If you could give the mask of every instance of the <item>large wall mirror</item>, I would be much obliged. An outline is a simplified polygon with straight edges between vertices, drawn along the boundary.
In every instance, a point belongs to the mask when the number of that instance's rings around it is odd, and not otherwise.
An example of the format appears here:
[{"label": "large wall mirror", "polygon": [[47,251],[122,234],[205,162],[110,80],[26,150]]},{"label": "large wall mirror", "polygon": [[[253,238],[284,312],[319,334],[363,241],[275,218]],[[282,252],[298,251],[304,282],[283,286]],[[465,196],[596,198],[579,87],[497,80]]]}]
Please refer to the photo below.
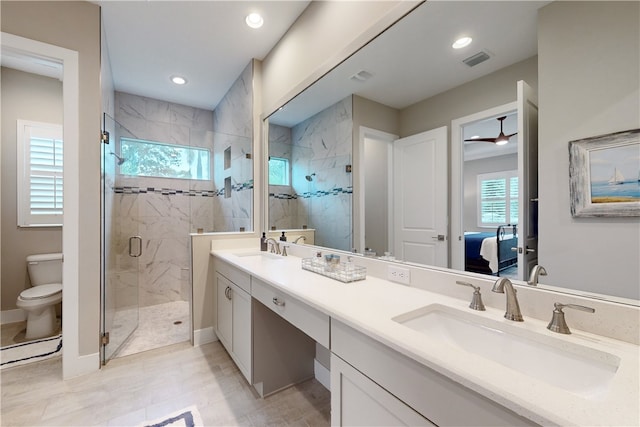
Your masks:
[{"label": "large wall mirror", "polygon": [[[551,1],[532,2],[425,2],[269,117],[268,122],[269,187],[268,228],[279,230],[311,229],[316,245],[402,261],[527,280],[539,253],[537,238],[544,238],[545,229],[538,229],[537,148],[537,100],[538,76],[543,73],[538,64],[538,12]],[[479,254],[482,242],[469,243],[468,236],[493,236],[498,259],[484,258],[476,264],[467,249],[475,244]],[[553,273],[539,279],[546,286],[581,291],[580,283],[555,282]],[[612,292],[604,286],[589,292],[637,300],[637,289]],[[471,45],[454,50],[452,42],[473,32]],[[506,145],[482,140],[507,135]],[[563,268],[576,270],[578,261],[568,259]]]}]

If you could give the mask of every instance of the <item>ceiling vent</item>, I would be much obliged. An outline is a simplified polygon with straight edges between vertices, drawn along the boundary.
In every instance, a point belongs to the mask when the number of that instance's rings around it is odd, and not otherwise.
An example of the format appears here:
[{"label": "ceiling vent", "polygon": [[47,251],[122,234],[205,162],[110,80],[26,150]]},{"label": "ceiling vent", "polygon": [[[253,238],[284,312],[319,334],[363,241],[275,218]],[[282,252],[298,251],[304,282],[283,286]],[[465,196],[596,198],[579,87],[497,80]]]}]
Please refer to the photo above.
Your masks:
[{"label": "ceiling vent", "polygon": [[464,63],[470,67],[472,67],[481,63],[489,59],[490,59],[490,57],[486,52],[482,51],[480,51],[480,52],[474,55],[463,60],[463,64]]},{"label": "ceiling vent", "polygon": [[362,82],[363,82],[369,79],[373,76],[373,74],[365,70],[361,70],[350,77],[350,79],[355,81]]}]

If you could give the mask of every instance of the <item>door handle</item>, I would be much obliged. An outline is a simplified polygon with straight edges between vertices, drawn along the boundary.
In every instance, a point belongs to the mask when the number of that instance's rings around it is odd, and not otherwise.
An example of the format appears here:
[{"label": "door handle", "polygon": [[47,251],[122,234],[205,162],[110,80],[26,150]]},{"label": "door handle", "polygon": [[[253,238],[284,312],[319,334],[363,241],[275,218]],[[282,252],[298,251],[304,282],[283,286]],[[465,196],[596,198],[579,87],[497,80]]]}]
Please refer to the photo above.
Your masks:
[{"label": "door handle", "polygon": [[523,250],[523,248],[517,247],[511,247],[511,251],[517,252],[520,254],[521,254],[526,251],[528,253],[536,252],[536,250],[527,247],[527,248]]},{"label": "door handle", "polygon": [[[141,236],[131,236],[129,239],[129,256],[132,257],[140,257],[142,254],[142,240]],[[138,240],[139,244],[138,245],[138,252],[137,254],[133,254],[133,242],[134,240]]]},{"label": "door handle", "polygon": [[432,239],[439,241],[445,241],[446,237],[445,235],[441,234],[440,234],[436,236],[432,236]]}]

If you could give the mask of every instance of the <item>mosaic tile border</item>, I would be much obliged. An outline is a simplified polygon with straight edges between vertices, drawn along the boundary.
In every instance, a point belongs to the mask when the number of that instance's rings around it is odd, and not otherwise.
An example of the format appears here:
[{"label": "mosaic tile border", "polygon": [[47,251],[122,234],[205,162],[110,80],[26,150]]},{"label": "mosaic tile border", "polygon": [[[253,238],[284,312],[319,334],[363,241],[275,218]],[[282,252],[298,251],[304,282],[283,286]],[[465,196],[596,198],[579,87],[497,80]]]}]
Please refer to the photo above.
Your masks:
[{"label": "mosaic tile border", "polygon": [[[144,194],[151,193],[165,195],[179,195],[195,197],[197,196],[204,197],[219,197],[224,196],[225,192],[224,188],[219,190],[185,190],[164,188],[148,187],[119,186],[121,187],[112,187],[115,194]],[[253,189],[254,187],[253,180],[240,184],[232,185],[232,192],[238,192]]]},{"label": "mosaic tile border", "polygon": [[323,191],[307,192],[299,194],[297,193],[293,194],[281,193],[269,193],[269,197],[276,199],[287,200],[306,199],[315,197],[320,198],[318,197],[333,196],[343,194],[352,194],[354,189],[350,186],[345,188],[338,187],[328,191]]}]

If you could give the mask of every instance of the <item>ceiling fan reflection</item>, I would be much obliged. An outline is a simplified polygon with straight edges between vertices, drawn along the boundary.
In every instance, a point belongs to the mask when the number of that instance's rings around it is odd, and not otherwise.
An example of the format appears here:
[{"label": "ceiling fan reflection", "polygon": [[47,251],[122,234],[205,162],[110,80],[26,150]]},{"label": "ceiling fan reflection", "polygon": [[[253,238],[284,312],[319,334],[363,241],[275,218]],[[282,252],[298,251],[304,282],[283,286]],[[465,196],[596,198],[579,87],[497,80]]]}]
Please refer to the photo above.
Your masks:
[{"label": "ceiling fan reflection", "polygon": [[503,116],[496,119],[500,122],[500,132],[498,136],[494,138],[474,138],[466,139],[463,141],[474,142],[489,142],[493,143],[497,145],[503,145],[509,142],[509,139],[513,136],[517,134],[517,132],[507,135],[504,134],[503,129],[503,122],[507,116]]}]

